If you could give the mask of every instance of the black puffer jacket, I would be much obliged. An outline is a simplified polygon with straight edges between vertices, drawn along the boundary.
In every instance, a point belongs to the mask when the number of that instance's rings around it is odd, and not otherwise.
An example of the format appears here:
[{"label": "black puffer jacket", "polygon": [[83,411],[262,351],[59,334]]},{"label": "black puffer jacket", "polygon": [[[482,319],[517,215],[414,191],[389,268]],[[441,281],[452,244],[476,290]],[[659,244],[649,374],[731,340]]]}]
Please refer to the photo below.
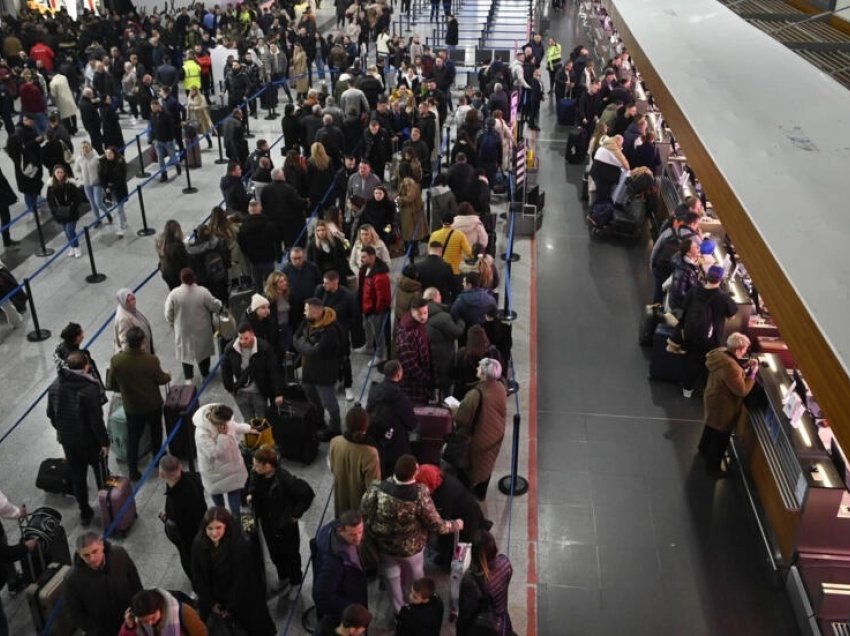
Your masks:
[{"label": "black puffer jacket", "polygon": [[[275,354],[270,344],[259,338],[256,340],[257,346],[257,352],[252,355],[249,362],[250,377],[255,383],[261,395],[268,398],[283,394],[283,383]],[[222,381],[227,391],[232,392],[242,386],[237,386],[243,372],[241,351],[238,344],[238,339],[234,339],[225,350],[222,362]]]},{"label": "black puffer jacket", "polygon": [[240,178],[232,175],[224,175],[220,181],[220,188],[227,208],[229,212],[237,212],[244,217],[248,214],[248,207],[250,198]]},{"label": "black puffer jacket", "polygon": [[48,390],[47,416],[57,433],[60,443],[64,446],[87,449],[109,447],[109,440],[104,423],[102,406],[106,401],[102,386],[97,379],[81,371],[62,368]]},{"label": "black puffer jacket", "polygon": [[293,344],[296,351],[302,354],[302,379],[304,383],[323,385],[332,385],[336,382],[345,345],[345,334],[344,329],[336,320],[336,312],[332,309],[325,306],[323,318],[314,322],[304,319],[295,335]]},{"label": "black puffer jacket", "polygon": [[416,428],[416,419],[413,404],[398,383],[385,378],[382,382],[372,385],[369,393],[367,410],[370,416],[369,436],[375,441],[381,460],[382,475],[393,475],[396,460],[403,455],[411,452],[409,433]]},{"label": "black puffer jacket", "polygon": [[279,255],[280,238],[277,230],[273,223],[264,215],[250,215],[241,225],[237,237],[237,241],[245,257],[252,263],[270,263],[276,260]]},{"label": "black puffer jacket", "polygon": [[103,568],[95,570],[85,564],[79,556],[74,556],[74,566],[66,581],[65,592],[65,603],[71,624],[83,630],[89,636],[112,636],[120,631],[125,611],[133,596],[143,588],[135,565],[123,547],[111,545],[108,541],[104,541],[105,561]]}]

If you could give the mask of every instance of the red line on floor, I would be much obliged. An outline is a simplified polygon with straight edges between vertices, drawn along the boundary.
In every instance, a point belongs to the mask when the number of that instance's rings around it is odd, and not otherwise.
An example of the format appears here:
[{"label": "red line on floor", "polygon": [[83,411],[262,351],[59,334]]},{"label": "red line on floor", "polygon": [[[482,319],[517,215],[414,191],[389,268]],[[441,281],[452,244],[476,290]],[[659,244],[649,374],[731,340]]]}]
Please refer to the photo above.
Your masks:
[{"label": "red line on floor", "polygon": [[538,318],[537,295],[537,240],[534,236],[531,245],[529,348],[528,439],[528,477],[529,482],[528,501],[528,522],[527,609],[527,636],[537,636],[537,554],[538,528],[537,473],[538,469],[537,444],[537,421],[538,397],[537,374],[537,324]]}]

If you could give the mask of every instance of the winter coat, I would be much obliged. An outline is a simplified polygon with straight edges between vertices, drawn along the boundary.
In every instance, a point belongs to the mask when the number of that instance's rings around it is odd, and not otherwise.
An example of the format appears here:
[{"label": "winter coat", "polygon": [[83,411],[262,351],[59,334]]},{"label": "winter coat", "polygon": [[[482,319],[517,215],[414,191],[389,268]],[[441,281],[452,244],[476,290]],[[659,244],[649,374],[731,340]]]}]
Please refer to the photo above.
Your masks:
[{"label": "winter coat", "polygon": [[[248,491],[252,498],[252,506],[257,516],[263,522],[263,531],[272,534],[278,532],[298,519],[308,510],[315,496],[314,491],[307,482],[293,475],[282,466],[278,466],[273,476],[267,478],[252,471],[249,478]],[[269,486],[262,497],[259,493],[263,490],[258,488],[258,481],[267,479],[271,479]]]},{"label": "winter coat", "polygon": [[79,208],[85,197],[73,179],[66,179],[61,183],[55,182],[52,178],[48,181],[47,196],[48,203],[52,216],[61,224],[60,215],[60,208],[70,208],[70,217],[67,221],[75,221],[79,219]]},{"label": "winter coat", "polygon": [[197,130],[199,135],[203,135],[212,129],[213,125],[204,96],[200,92],[196,95],[187,97],[187,101],[188,117],[190,121],[195,121],[197,125]]},{"label": "winter coat", "polygon": [[704,395],[705,426],[723,432],[731,432],[738,422],[748,414],[743,404],[743,398],[750,393],[755,383],[755,378],[749,376],[734,355],[722,346],[711,351],[706,356],[706,366],[709,371],[708,379]]},{"label": "winter coat", "polygon": [[112,385],[107,389],[120,391],[125,412],[129,414],[144,414],[149,413],[162,407],[163,401],[159,386],[168,383],[171,378],[170,374],[163,371],[158,357],[141,350],[121,351],[113,356],[110,363],[110,376]]},{"label": "winter coat", "polygon": [[[507,394],[504,384],[498,380],[487,380],[481,382],[466,394],[456,412],[456,421],[459,429],[471,435],[469,480],[472,487],[489,479],[499,454],[505,432],[507,405]],[[478,418],[474,417],[478,410]]]},{"label": "winter coat", "polygon": [[85,186],[93,186],[100,185],[100,180],[98,174],[98,166],[101,157],[93,150],[85,154],[82,150],[75,160],[74,168],[74,172],[78,180]]},{"label": "winter coat", "polygon": [[165,511],[166,519],[174,523],[180,539],[179,548],[190,548],[200,526],[207,507],[202,482],[198,473],[183,471],[179,480],[174,486],[166,486],[165,495]]},{"label": "winter coat", "polygon": [[460,231],[465,235],[470,246],[478,244],[486,248],[488,243],[488,235],[480,217],[476,214],[470,215],[462,215],[456,216],[452,226],[453,229]]},{"label": "winter coat", "polygon": [[238,526],[232,528],[221,540],[218,547],[214,548],[203,530],[199,531],[192,545],[192,582],[198,597],[198,610],[202,620],[207,621],[215,604],[220,604],[250,636],[275,636],[276,628],[267,608],[265,590],[262,584],[263,578],[255,575],[252,549]]},{"label": "winter coat", "polygon": [[106,402],[104,391],[98,379],[79,370],[72,370],[66,367],[59,370],[58,376],[48,388],[47,416],[51,424],[56,431],[58,440],[64,446],[86,450],[94,450],[111,445],[104,424],[102,405]]},{"label": "winter coat", "polygon": [[673,266],[672,283],[669,291],[670,308],[676,310],[680,310],[686,294],[691,288],[700,286],[704,281],[704,276],[703,271],[700,265],[692,263],[684,259],[680,253],[675,253],[671,260]]},{"label": "winter coat", "polygon": [[[13,162],[17,187],[22,194],[40,194],[44,185],[40,144],[37,140],[37,135],[35,130],[26,126],[19,125],[12,136],[8,138],[6,148],[10,158]],[[24,171],[25,165],[34,165],[38,168],[34,176],[25,176]]]},{"label": "winter coat", "polygon": [[[379,237],[384,243],[390,239],[390,233],[386,231],[387,226],[395,224],[396,208],[387,195],[383,200],[379,202],[373,197],[367,200],[360,214],[353,222],[355,226],[352,231],[356,232],[361,225],[367,224],[372,225]],[[387,251],[385,259],[379,252],[377,256],[389,264],[390,261],[389,254]],[[358,260],[356,269],[359,269],[360,264]],[[380,247],[375,246],[376,252]]]},{"label": "winter coat", "polygon": [[161,619],[155,626],[144,626],[140,623],[136,623],[136,627],[131,629],[123,623],[118,636],[147,636],[151,634],[162,636],[178,633],[173,630],[180,630],[180,636],[207,636],[208,632],[196,609],[186,603],[182,602],[165,590],[154,588],[164,600],[164,605]]},{"label": "winter coat", "polygon": [[361,313],[366,316],[391,310],[392,296],[388,265],[377,258],[374,265],[370,270],[364,265],[359,268],[359,286],[361,301]]},{"label": "winter coat", "polygon": [[159,263],[159,267],[162,277],[166,282],[171,290],[180,285],[179,272],[184,268],[189,266],[189,259],[187,250],[183,242],[179,240],[170,240],[163,248],[164,254],[160,256]]},{"label": "winter coat", "polygon": [[65,582],[65,606],[70,624],[84,631],[89,636],[112,636],[118,633],[123,622],[124,614],[133,596],[143,588],[135,564],[123,548],[104,540],[105,563],[103,567],[97,570],[91,568],[76,554],[73,567]]},{"label": "winter coat", "polygon": [[[361,258],[363,245],[359,237],[352,247],[349,259],[349,266],[352,272],[359,272],[361,265]],[[385,264],[391,262],[391,257],[388,248],[380,238],[378,243],[372,245],[376,251],[376,257]]]},{"label": "winter coat", "polygon": [[293,338],[293,348],[302,355],[302,382],[321,385],[334,385],[338,377],[341,359],[343,353],[347,347],[346,333],[336,320],[336,311],[325,306],[323,315],[318,321],[303,320]]},{"label": "winter coat", "polygon": [[109,104],[101,104],[100,108],[100,112],[102,124],[102,133],[104,147],[114,146],[116,148],[120,148],[124,146],[124,141],[122,129],[117,112],[113,110]]},{"label": "winter coat", "polygon": [[378,383],[372,384],[368,397],[367,410],[370,416],[368,435],[376,443],[381,461],[381,474],[386,475],[393,475],[395,463],[400,456],[411,452],[409,433],[416,429],[417,422],[413,404],[400,385],[388,378]]},{"label": "winter coat", "polygon": [[472,256],[472,251],[470,243],[463,232],[448,226],[444,226],[430,234],[429,242],[439,242],[443,245],[442,259],[449,264],[454,275],[460,274],[460,265],[463,260]]},{"label": "winter coat", "polygon": [[404,371],[401,383],[402,388],[415,404],[426,404],[431,396],[431,389],[433,385],[430,352],[427,333],[425,326],[416,321],[408,311],[401,319],[395,334],[394,343],[394,356],[401,364]]},{"label": "winter coat", "polygon": [[442,227],[442,217],[446,212],[450,212],[454,215],[457,210],[457,202],[453,193],[449,187],[441,185],[430,188],[431,197],[430,226],[430,232],[435,231]]},{"label": "winter coat", "polygon": [[207,404],[198,409],[192,419],[195,429],[195,440],[198,456],[198,468],[205,491],[209,494],[221,494],[241,490],[245,485],[248,478],[248,472],[241,454],[237,437],[251,431],[250,424],[238,423],[232,419],[227,423],[227,432],[220,433],[215,425],[208,419],[207,414],[215,404]]},{"label": "winter coat", "polygon": [[248,145],[245,136],[245,129],[244,125],[238,118],[231,116],[224,123],[221,128],[221,133],[224,143],[226,156],[232,161],[243,162],[247,159],[249,152]]},{"label": "winter coat", "polygon": [[459,600],[459,612],[457,620],[457,636],[474,636],[478,633],[475,626],[475,618],[478,614],[482,605],[481,595],[481,588],[483,587],[498,621],[497,633],[512,634],[513,630],[510,617],[508,613],[508,592],[513,569],[508,557],[503,554],[499,554],[488,564],[489,578],[485,580],[481,571],[478,566],[471,567],[464,575],[461,581]]},{"label": "winter coat", "polygon": [[315,263],[323,274],[332,270],[337,272],[343,281],[351,274],[349,267],[344,245],[340,239],[335,239],[333,243],[327,242],[328,251],[316,245],[316,240],[311,240],[307,247],[307,259]]},{"label": "winter coat", "polygon": [[254,214],[248,217],[241,225],[237,237],[237,241],[244,256],[253,263],[257,264],[274,262],[278,258],[280,240],[277,230],[272,222],[266,216]]},{"label": "winter coat", "polygon": [[381,482],[372,483],[361,501],[361,511],[364,517],[366,532],[375,543],[379,551],[390,556],[408,557],[421,553],[427,542],[429,531],[438,534],[448,534],[454,530],[456,524],[442,519],[436,509],[426,486],[417,483],[407,484],[399,484],[393,476]]},{"label": "winter coat", "polygon": [[52,101],[57,108],[61,119],[67,119],[77,115],[77,108],[75,100],[67,79],[63,74],[56,73],[51,80],[49,86],[49,90]]},{"label": "winter coat", "polygon": [[176,360],[186,363],[196,363],[210,358],[214,353],[212,313],[221,311],[222,302],[214,297],[209,290],[202,286],[181,284],[180,286],[170,291],[165,302],[165,319],[173,327],[175,338]]},{"label": "winter coat", "polygon": [[337,517],[343,512],[349,510],[359,510],[361,499],[371,482],[381,479],[381,467],[378,449],[367,439],[355,439],[347,432],[340,436],[334,437],[330,443],[328,453],[328,465],[334,477],[334,495],[335,513]]},{"label": "winter coat", "polygon": [[103,157],[99,160],[98,167],[98,178],[101,185],[109,188],[113,196],[113,200],[117,202],[122,200],[128,196],[127,181],[126,182],[127,168],[126,162],[122,156],[117,155],[115,159],[109,160]]},{"label": "winter coat", "polygon": [[482,324],[488,311],[497,307],[496,301],[492,294],[482,288],[472,288],[461,291],[456,298],[451,308],[451,314],[454,319],[462,318],[466,324],[467,328],[475,324]]},{"label": "winter coat", "polygon": [[395,320],[394,325],[398,325],[399,322],[404,315],[409,312],[412,303],[416,298],[421,298],[423,289],[421,283],[417,280],[402,275],[398,280],[396,292],[394,300],[394,312]]},{"label": "winter coat", "polygon": [[450,264],[445,261],[442,257],[434,255],[429,255],[422,258],[415,263],[419,276],[419,280],[425,290],[429,287],[434,287],[440,291],[443,303],[449,303],[455,294],[456,280]]},{"label": "winter coat", "polygon": [[232,175],[226,175],[220,178],[220,188],[228,212],[239,214],[242,218],[247,217],[250,198],[240,178]]},{"label": "winter coat", "polygon": [[726,292],[716,287],[712,288],[702,286],[693,288],[688,291],[682,304],[683,314],[681,321],[686,349],[690,346],[703,348],[707,351],[721,344],[725,327],[726,319],[737,314],[738,306]]},{"label": "winter coat", "polygon": [[[320,529],[316,537],[316,553],[312,595],[319,614],[330,616],[337,624],[346,606],[356,603],[366,606],[368,602],[367,580],[361,564],[359,555],[356,547],[348,544],[338,536],[339,521],[332,521]],[[359,509],[359,497],[356,505],[342,510]],[[343,438],[337,437],[332,442],[338,440]]]},{"label": "winter coat", "polygon": [[304,51],[296,51],[292,56],[290,75],[293,79],[293,86],[297,93],[306,93],[309,89],[309,79],[307,75],[308,66],[307,57]]},{"label": "winter coat", "polygon": [[428,304],[429,315],[426,327],[435,382],[438,387],[449,387],[452,382],[452,370],[457,340],[465,333],[465,322],[460,318],[454,319],[446,308],[430,300]]},{"label": "winter coat", "polygon": [[399,214],[401,229],[403,240],[407,241],[420,240],[428,235],[429,225],[428,220],[425,216],[423,203],[420,188],[417,186],[405,191],[400,191],[398,196]]},{"label": "winter coat", "polygon": [[283,381],[275,353],[268,342],[258,338],[256,341],[257,351],[250,356],[249,361],[250,372],[244,380],[240,382],[243,373],[241,349],[237,339],[228,344],[222,357],[222,382],[226,390],[231,393],[241,388],[246,380],[253,380],[260,394],[268,399],[283,394]]},{"label": "winter coat", "polygon": [[277,230],[279,240],[283,241],[287,248],[292,248],[304,227],[306,218],[305,213],[308,202],[297,191],[292,185],[281,181],[274,181],[262,189],[260,199],[264,215],[273,222]]}]

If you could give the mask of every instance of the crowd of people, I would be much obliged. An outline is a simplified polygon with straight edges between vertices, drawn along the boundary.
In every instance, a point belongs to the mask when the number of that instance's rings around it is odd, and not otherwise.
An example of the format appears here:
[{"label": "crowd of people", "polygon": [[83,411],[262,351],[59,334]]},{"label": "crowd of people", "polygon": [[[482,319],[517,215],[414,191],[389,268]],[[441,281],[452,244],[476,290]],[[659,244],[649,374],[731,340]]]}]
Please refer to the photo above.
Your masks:
[{"label": "crowd of people", "polygon": [[[124,13],[102,17],[86,12],[75,22],[62,9],[50,20],[26,13],[3,24],[0,105],[18,190],[33,211],[46,183],[49,210],[65,231],[72,257],[81,257],[75,225],[90,207],[100,222],[115,225],[119,239],[129,229],[124,211],[127,173],[120,122],[145,123],[164,179],[185,146],[185,123],[207,140],[219,133],[229,162],[220,184],[224,200],[201,226],[184,229],[177,220],[168,220],[156,242],[160,273],[168,288],[161,314],[174,333],[175,354],[187,383],[194,383],[194,368],[206,379],[218,344],[222,382],[234,404],[202,404],[193,417],[199,473],[186,472],[178,458],[166,453],[157,466],[167,493],[160,518],[194,592],[191,597],[144,586],[128,552],[89,529],[77,538],[73,570],[66,583],[67,612],[91,634],[164,633],[175,626],[192,635],[234,622],[252,634],[273,634],[276,628],[266,605],[267,594],[294,595],[303,580],[298,520],[313,504],[312,485],[284,468],[274,443],[245,454],[244,438],[298,380],[319,416],[335,488],[335,518],[316,535],[313,594],[323,634],[363,634],[371,621],[367,583],[378,572],[389,585],[397,634],[438,634],[444,621],[444,602],[424,568],[426,551],[436,567],[447,569],[453,554],[453,535],[472,544],[473,558],[459,598],[458,634],[472,634],[486,606],[500,633],[511,633],[507,602],[511,563],[498,551],[481,507],[505,432],[511,329],[499,320],[491,192],[505,181],[512,152],[509,93],[516,86],[540,106],[538,36],[509,66],[496,59],[480,72],[480,86],[454,98],[455,69],[447,53],[388,34],[392,5],[337,1],[338,30],[319,34],[314,9],[309,3],[181,9],[174,15]],[[94,521],[86,475],[91,467],[102,486],[102,463],[111,451],[104,418],[108,390],[120,395],[127,419],[129,477],[140,480],[140,441],[147,430],[154,449],[162,445],[162,386],[173,380],[160,363],[163,348],[153,340],[153,306],[139,307],[133,290],[120,289],[113,328],[114,354],[102,376],[77,323],[69,323],[54,354],[58,374],[48,393],[48,415],[69,463],[83,527]],[[469,438],[469,461],[461,466],[422,464],[415,457],[416,408],[456,396],[455,427]],[[271,108],[283,90],[283,164],[278,167],[264,138],[250,151],[245,138],[248,120],[258,114],[254,95],[265,86],[260,105]],[[383,381],[373,383],[364,407],[354,403],[354,356],[383,374]],[[210,53],[218,45],[234,50],[217,88],[213,81]],[[265,587],[263,553],[246,516],[260,528],[279,583]],[[216,132],[211,124],[216,89],[224,91],[229,117]],[[19,560],[32,545],[3,548],[3,561]],[[456,144],[445,148],[444,129],[454,117]],[[365,66],[364,52],[377,46],[377,65]],[[400,278],[391,274],[392,259],[406,260]],[[522,114],[536,125],[534,106]],[[74,135],[86,135],[75,151]],[[16,247],[7,231],[3,244]],[[20,120],[13,121],[18,96]]]}]

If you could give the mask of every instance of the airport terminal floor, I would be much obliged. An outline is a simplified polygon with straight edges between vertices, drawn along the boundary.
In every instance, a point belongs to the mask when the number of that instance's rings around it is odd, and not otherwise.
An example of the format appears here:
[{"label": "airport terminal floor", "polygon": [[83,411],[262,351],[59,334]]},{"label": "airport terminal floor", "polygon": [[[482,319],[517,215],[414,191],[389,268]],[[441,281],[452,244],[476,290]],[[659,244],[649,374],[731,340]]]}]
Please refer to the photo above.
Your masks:
[{"label": "airport terminal floor", "polygon": [[[637,346],[638,317],[651,294],[648,238],[636,244],[590,240],[578,194],[582,168],[564,164],[565,130],[555,125],[554,102],[543,105],[538,150],[541,188],[547,193],[545,219],[536,239],[517,240],[521,260],[513,268],[514,338],[522,429],[520,472],[531,481],[532,493],[514,501],[513,510],[491,484],[487,510],[502,551],[508,551],[515,568],[509,604],[517,633],[553,636],[629,633],[637,635],[798,634],[786,596],[770,571],[738,478],[709,480],[696,454],[702,411],[700,398],[684,399],[678,386],[648,381],[646,352]],[[0,324],[0,354],[6,362],[0,370],[4,401],[1,434],[6,432],[53,377],[52,352],[61,329],[70,319],[82,323],[89,338],[114,313],[116,290],[143,282],[156,265],[152,238],[136,237],[140,224],[137,204],[127,207],[133,232],[118,240],[109,226],[94,232],[97,268],[109,277],[101,284],[87,284],[88,260],[63,257],[33,284],[41,321],[54,335],[43,343],[28,343],[21,331]],[[61,454],[40,402],[19,428],[0,443],[0,487],[14,502],[54,506],[63,512],[71,541],[80,531],[74,499],[44,494],[33,487],[37,464],[44,458]],[[119,539],[138,563],[144,585],[187,590],[189,585],[155,515],[162,507],[164,486],[153,477],[138,493],[139,519],[125,540]],[[144,190],[150,225],[159,231],[167,218],[178,218],[186,231],[201,221],[219,199],[217,182],[224,168],[211,166],[217,152],[203,152],[204,169],[193,174],[199,194],[181,195],[182,178]],[[156,274],[138,291],[138,307],[149,316],[164,368],[179,377],[172,336],[161,314],[166,285]],[[302,521],[302,549],[319,524],[330,485],[323,444],[320,456],[310,467],[291,466],[315,487],[317,499]],[[565,11],[553,13],[549,31],[568,51],[583,40],[571,1]],[[293,605],[283,598],[270,601],[280,633],[302,634],[301,613],[310,600]],[[0,256],[21,278],[43,263],[34,257],[19,258],[35,249],[34,226],[27,222],[23,250]],[[4,589],[2,598],[14,634],[32,633],[23,594],[12,600]],[[380,617],[370,634],[389,634],[392,621],[387,593],[370,586],[370,604]],[[111,324],[90,348],[103,369],[112,353]],[[279,124],[251,119],[257,137],[278,138]],[[230,399],[217,379],[203,395],[202,402]],[[508,473],[510,445],[506,436],[494,477]],[[355,389],[368,384],[365,356],[356,363]],[[441,594],[448,598],[448,576],[440,578]],[[18,532],[11,521],[3,521],[12,540]],[[4,174],[12,174],[7,156],[0,158]],[[62,245],[50,221],[52,243]]]}]

